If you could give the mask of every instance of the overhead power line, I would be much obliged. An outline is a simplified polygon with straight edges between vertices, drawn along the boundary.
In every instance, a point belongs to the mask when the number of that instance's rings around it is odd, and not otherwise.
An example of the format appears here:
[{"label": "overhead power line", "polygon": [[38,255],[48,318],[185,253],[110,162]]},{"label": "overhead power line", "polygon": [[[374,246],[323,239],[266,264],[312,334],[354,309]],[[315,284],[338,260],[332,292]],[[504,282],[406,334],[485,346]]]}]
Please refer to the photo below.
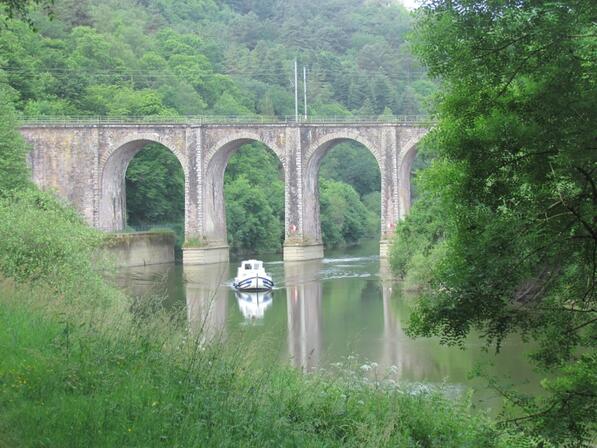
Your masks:
[{"label": "overhead power line", "polygon": [[[188,77],[181,73],[176,73],[174,69],[166,71],[161,71],[138,69],[119,70],[115,69],[86,69],[43,67],[36,66],[29,68],[0,67],[0,70],[10,74],[27,75],[38,77],[48,73],[58,75],[81,74],[87,76],[101,78],[115,77],[119,76],[124,77],[163,79],[170,79],[174,78],[183,80]],[[319,69],[311,69],[311,75],[316,83],[319,77],[334,78],[343,76],[353,79],[370,81],[372,76],[379,75],[383,76],[390,80],[415,80],[426,76],[426,71],[408,71],[400,73],[388,73],[384,71],[369,71],[363,70],[359,71]],[[276,76],[284,80],[288,70],[280,69],[263,69],[242,71],[238,70],[225,70],[221,72],[203,72],[196,75],[202,78],[212,78],[224,76],[243,76],[249,78],[257,78],[267,76]]]}]

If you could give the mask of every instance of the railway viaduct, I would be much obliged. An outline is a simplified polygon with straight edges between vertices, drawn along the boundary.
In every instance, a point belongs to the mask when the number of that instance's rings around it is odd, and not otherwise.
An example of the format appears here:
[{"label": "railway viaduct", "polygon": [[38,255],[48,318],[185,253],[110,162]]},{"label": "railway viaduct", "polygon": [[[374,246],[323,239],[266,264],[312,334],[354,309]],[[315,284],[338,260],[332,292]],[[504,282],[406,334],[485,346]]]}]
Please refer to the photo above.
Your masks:
[{"label": "railway viaduct", "polygon": [[225,205],[223,192],[224,172],[230,156],[244,143],[262,142],[277,156],[283,168],[285,185],[285,229],[284,260],[293,261],[323,258],[323,250],[319,209],[318,174],[322,158],[331,147],[345,141],[357,141],[374,155],[381,173],[381,231],[380,256],[386,257],[390,239],[397,221],[408,213],[410,206],[410,173],[417,145],[429,128],[418,120],[394,119],[390,122],[371,120],[352,121],[330,120],[302,122],[255,119],[209,119],[188,117],[183,120],[109,119],[26,121],[21,125],[21,132],[32,148],[28,156],[34,182],[43,189],[52,189],[72,203],[90,225],[107,232],[121,232],[126,224],[125,172],[131,159],[148,143],[157,142],[169,149],[178,158],[185,175],[185,237],[187,241],[183,253],[183,263],[188,264],[206,264],[228,260]]}]

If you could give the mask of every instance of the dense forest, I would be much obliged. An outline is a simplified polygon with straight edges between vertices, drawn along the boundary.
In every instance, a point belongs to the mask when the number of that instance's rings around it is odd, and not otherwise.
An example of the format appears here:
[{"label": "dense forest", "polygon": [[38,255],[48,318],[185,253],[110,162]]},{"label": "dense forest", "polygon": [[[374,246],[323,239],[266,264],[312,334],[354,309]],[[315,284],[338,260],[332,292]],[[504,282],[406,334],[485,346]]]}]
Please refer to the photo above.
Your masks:
[{"label": "dense forest", "polygon": [[[51,7],[51,20],[43,11],[29,14],[35,29],[21,21],[8,21],[0,36],[0,82],[9,85],[16,108],[23,116],[100,115],[110,116],[167,115],[250,115],[285,116],[294,115],[293,66],[295,57],[308,71],[309,116],[363,116],[415,114],[424,112],[425,100],[435,89],[409,51],[405,39],[411,25],[411,15],[397,2],[361,0],[309,1],[240,1],[184,0],[104,1],[100,2],[57,0]],[[225,180],[229,239],[233,249],[280,250],[283,236],[283,191],[278,162],[270,153],[253,145],[233,155]],[[352,243],[379,234],[379,172],[374,158],[359,145],[341,145],[324,160],[320,193],[324,242],[329,246]],[[131,163],[127,175],[128,222],[134,229],[160,225],[174,225],[180,233],[184,211],[183,172],[169,152],[153,147],[140,152]],[[246,164],[258,161],[263,168],[257,173]],[[238,217],[245,217],[241,228]]]}]

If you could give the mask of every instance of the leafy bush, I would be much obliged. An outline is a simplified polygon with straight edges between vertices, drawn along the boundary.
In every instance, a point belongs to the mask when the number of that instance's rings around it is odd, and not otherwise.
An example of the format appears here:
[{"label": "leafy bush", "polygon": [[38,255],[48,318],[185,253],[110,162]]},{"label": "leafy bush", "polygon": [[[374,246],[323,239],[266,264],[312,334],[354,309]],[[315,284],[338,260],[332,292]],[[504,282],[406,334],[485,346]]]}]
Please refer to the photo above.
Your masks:
[{"label": "leafy bush", "polygon": [[62,203],[49,193],[41,192],[31,188],[0,200],[0,275],[11,278],[20,283],[46,285],[59,294],[71,297],[82,295],[91,298],[98,298],[104,285],[100,275],[93,268],[99,261],[98,249],[103,240],[103,235],[85,225],[74,210]]}]

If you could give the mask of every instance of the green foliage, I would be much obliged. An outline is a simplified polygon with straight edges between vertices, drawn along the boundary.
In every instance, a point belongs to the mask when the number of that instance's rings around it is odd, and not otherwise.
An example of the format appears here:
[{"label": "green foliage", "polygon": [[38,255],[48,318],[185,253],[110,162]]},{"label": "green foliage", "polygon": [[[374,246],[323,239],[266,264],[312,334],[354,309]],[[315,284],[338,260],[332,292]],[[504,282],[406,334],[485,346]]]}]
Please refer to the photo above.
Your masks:
[{"label": "green foliage", "polygon": [[26,162],[26,156],[27,148],[24,139],[16,129],[16,116],[12,101],[15,95],[14,91],[5,85],[1,83],[1,78],[2,72],[0,71],[0,198],[7,196],[12,192],[22,189],[30,185],[30,174]]},{"label": "green foliage", "polygon": [[233,250],[245,249],[254,252],[276,251],[280,249],[282,236],[280,223],[276,216],[267,196],[263,190],[251,185],[247,178],[241,175],[225,185],[226,207],[229,232],[229,244]]},{"label": "green foliage", "polygon": [[[426,270],[432,268],[432,264],[419,262],[428,258],[437,245],[442,242],[446,233],[450,233],[449,227],[451,223],[444,218],[450,214],[449,208],[455,199],[456,192],[446,187],[461,174],[455,167],[441,160],[435,160],[428,168],[417,172],[414,187],[421,192],[405,219],[398,225],[390,254],[390,262],[392,269],[398,276],[403,277],[416,271],[414,263]],[[421,158],[426,157],[424,152]],[[428,280],[428,276],[422,276]]]},{"label": "green foliage", "polygon": [[343,182],[350,185],[362,196],[375,191],[380,191],[381,187],[380,171],[376,159],[368,149],[357,143],[352,142],[350,143],[342,143],[335,146],[328,152],[322,162],[320,173],[320,178],[325,178]]},{"label": "green foliage", "polygon": [[68,307],[43,305],[53,299],[39,290],[34,298],[26,291],[19,291],[0,283],[0,402],[2,406],[0,441],[9,446],[33,446],[50,443],[63,447],[88,446],[157,446],[165,444],[182,447],[207,446],[325,446],[333,447],[398,446],[514,448],[548,446],[512,432],[499,430],[483,416],[470,416],[464,406],[433,394],[411,393],[382,380],[370,383],[357,371],[346,371],[339,376],[306,375],[294,369],[262,361],[264,346],[236,342],[234,334],[226,345],[215,342],[197,347],[204,335],[192,333],[157,306],[139,323],[130,319],[128,310],[102,309],[84,302],[71,303]]},{"label": "green foliage", "polygon": [[347,244],[353,244],[368,235],[367,232],[371,229],[368,226],[371,212],[363,205],[357,193],[354,188],[347,184],[331,180],[321,179],[320,184],[321,227],[324,244],[330,247]]},{"label": "green foliage", "polygon": [[158,144],[149,144],[143,149],[130,161],[126,174],[127,210],[127,223],[133,226],[157,223],[165,223],[184,222],[184,172],[176,156],[169,150]]},{"label": "green foliage", "polygon": [[226,205],[228,237],[231,248],[236,251],[249,251],[253,253],[280,251],[283,240],[284,204],[284,185],[282,179],[282,169],[280,163],[275,154],[257,143],[244,146],[230,158],[225,175],[225,187],[224,192]]},{"label": "green foliage", "polygon": [[83,223],[75,211],[60,202],[50,194],[37,191],[32,188],[20,192],[16,192],[0,201],[0,278],[7,277],[24,284],[43,285],[61,296],[71,300],[76,296],[92,301],[102,296],[101,289],[105,287],[101,278],[92,268],[98,261],[97,250],[103,240],[103,236]]},{"label": "green foliage", "polygon": [[[95,115],[189,113],[293,115],[292,66],[298,48],[300,63],[309,67],[309,100],[313,115],[345,115],[362,110],[373,116],[388,112],[396,114],[422,112],[425,97],[434,90],[433,84],[422,82],[423,72],[408,50],[404,38],[410,26],[410,16],[401,6],[348,0],[337,1],[332,8],[314,0],[290,7],[252,5],[250,12],[207,0],[123,2],[110,1],[98,3],[56,0],[52,7],[53,21],[32,9],[30,16],[39,33],[35,33],[26,25],[13,20],[0,36],[0,67],[9,70],[9,84],[22,94],[18,107],[29,114],[91,114]],[[1,3],[19,15],[27,11],[27,3],[49,3],[41,1]],[[404,100],[404,91],[410,99]]]},{"label": "green foliage", "polygon": [[392,263],[402,273],[417,262],[418,254],[430,255],[424,288],[410,327],[411,334],[440,336],[444,342],[459,344],[472,329],[479,330],[487,344],[493,344],[497,350],[505,337],[515,332],[534,342],[533,361],[551,379],[544,381],[546,397],[524,400],[512,392],[502,391],[514,404],[517,415],[504,421],[538,432],[565,446],[587,446],[597,430],[597,405],[594,352],[597,339],[595,274],[597,241],[594,139],[597,68],[595,63],[594,8],[591,1],[563,2],[485,2],[465,0],[430,2],[418,12],[414,48],[432,74],[442,78],[445,90],[439,99],[439,125],[431,132],[431,142],[438,150],[438,162],[428,171],[439,175],[422,187],[420,203],[415,205],[412,216],[400,227]]},{"label": "green foliage", "polygon": [[30,18],[30,8],[36,6],[40,6],[49,11],[52,4],[54,3],[53,0],[0,0],[0,17],[5,15],[7,18],[11,19],[16,17],[26,21],[32,25],[32,22]]}]

